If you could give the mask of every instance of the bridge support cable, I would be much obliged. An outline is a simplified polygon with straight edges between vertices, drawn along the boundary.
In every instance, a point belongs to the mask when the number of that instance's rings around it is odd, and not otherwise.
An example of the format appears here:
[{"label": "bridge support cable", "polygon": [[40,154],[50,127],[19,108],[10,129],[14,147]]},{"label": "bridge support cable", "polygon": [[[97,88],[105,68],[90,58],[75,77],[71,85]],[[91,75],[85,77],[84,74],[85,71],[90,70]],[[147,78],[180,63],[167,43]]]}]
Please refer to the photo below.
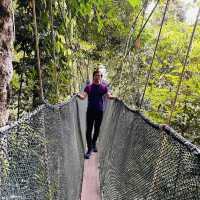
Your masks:
[{"label": "bridge support cable", "polygon": [[153,55],[150,66],[148,71],[147,78],[144,89],[141,100],[140,105],[140,109],[142,106],[143,102],[146,91],[150,78],[153,64],[156,54],[158,46],[160,39],[161,33],[165,19],[165,18],[167,11],[170,1],[171,0],[167,0],[164,11],[163,16],[161,23],[160,29],[159,32],[157,39],[156,44]]},{"label": "bridge support cable", "polygon": [[[141,34],[146,26],[146,25],[150,19],[154,12],[160,1],[161,0],[157,0],[157,1],[151,12],[148,17],[144,24],[141,28],[139,32],[133,42],[134,45],[135,43],[139,38]],[[123,63],[125,60],[130,51],[132,50],[133,46],[129,48],[128,47],[129,45],[128,44],[130,41],[127,44],[127,50],[126,48],[124,56],[121,59],[119,63],[120,63],[119,66],[121,66],[120,73],[119,82],[120,84],[122,79],[123,73]],[[136,18],[134,23],[136,24],[137,20],[137,17],[139,17],[140,13],[141,12],[145,9],[143,8],[142,8],[139,12],[139,13]],[[121,94],[121,88],[119,94],[120,96]],[[129,41],[131,37],[131,36],[130,34],[129,37]],[[146,1],[143,5],[143,6],[144,8]]]},{"label": "bridge support cable", "polygon": [[186,55],[183,66],[180,78],[178,84],[175,96],[172,104],[171,109],[168,120],[168,124],[170,124],[172,118],[173,112],[174,112],[176,103],[179,93],[183,78],[184,78],[184,74],[186,66],[187,66],[188,62],[189,55],[191,50],[194,37],[198,22],[198,21],[200,14],[200,8],[199,8],[196,18],[196,19],[193,29],[189,44]]},{"label": "bridge support cable", "polygon": [[[119,62],[119,66],[121,66],[120,73],[119,82],[120,84],[122,79],[123,73],[123,63],[125,60],[127,56],[132,49],[132,47],[129,48],[130,38],[131,40],[131,34],[132,30],[130,30],[126,45],[124,54],[120,60]],[[141,28],[138,34],[134,40],[133,43],[135,43],[138,39],[146,26],[146,25],[150,19],[154,12],[156,8],[160,1],[161,0],[157,0],[157,2],[152,10],[143,26]],[[134,21],[132,26],[133,28],[136,24],[139,17],[141,13],[144,9],[145,5],[147,2],[146,0],[145,3],[144,3],[142,8],[141,8]],[[119,92],[119,96],[121,93],[122,92]]]},{"label": "bridge support cable", "polygon": [[144,9],[144,5],[146,4],[144,4],[138,13],[133,22],[131,26],[131,29],[130,29],[126,44],[125,49],[124,55],[126,58],[126,56],[130,42],[132,34],[132,33],[134,30],[139,17]]},{"label": "bridge support cable", "polygon": [[[157,1],[151,12],[148,17],[144,24],[141,28],[139,32],[135,38],[133,42],[133,44],[137,41],[145,28],[147,23],[148,23],[150,19],[158,5],[160,1],[161,0],[157,0]],[[133,47],[134,46],[130,47],[126,54],[125,54],[124,58],[125,60],[127,56],[130,51],[131,51]]]}]

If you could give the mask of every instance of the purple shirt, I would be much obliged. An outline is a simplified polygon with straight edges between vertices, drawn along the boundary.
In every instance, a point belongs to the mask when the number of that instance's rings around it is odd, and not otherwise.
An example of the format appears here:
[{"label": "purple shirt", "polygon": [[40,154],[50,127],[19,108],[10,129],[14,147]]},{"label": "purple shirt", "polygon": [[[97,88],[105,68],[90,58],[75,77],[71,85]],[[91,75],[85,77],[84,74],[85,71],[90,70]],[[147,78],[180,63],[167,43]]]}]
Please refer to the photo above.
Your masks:
[{"label": "purple shirt", "polygon": [[99,111],[103,111],[103,95],[107,93],[108,91],[108,89],[106,85],[102,84],[97,84],[99,85],[93,84],[89,84],[91,85],[87,85],[84,90],[88,95],[88,109],[91,109]]}]

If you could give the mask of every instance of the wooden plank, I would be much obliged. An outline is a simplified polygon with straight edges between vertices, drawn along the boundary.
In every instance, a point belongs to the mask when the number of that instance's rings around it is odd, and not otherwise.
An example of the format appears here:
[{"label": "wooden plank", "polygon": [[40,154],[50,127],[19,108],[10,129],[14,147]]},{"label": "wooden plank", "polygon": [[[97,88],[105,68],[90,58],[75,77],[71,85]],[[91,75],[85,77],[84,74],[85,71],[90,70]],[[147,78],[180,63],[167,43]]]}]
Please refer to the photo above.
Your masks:
[{"label": "wooden plank", "polygon": [[100,185],[99,178],[98,161],[98,154],[93,152],[89,160],[86,159],[84,165],[84,173],[83,178],[82,191],[80,200],[101,200]]}]

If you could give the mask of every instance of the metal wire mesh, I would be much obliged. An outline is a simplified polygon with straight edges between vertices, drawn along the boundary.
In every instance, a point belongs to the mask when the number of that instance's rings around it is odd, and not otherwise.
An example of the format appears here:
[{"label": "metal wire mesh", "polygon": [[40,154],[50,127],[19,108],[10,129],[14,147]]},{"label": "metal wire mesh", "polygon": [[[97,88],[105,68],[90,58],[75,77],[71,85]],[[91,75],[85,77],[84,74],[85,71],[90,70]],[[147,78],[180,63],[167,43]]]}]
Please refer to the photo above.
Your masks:
[{"label": "metal wire mesh", "polygon": [[166,127],[165,131],[160,129],[158,125],[153,124],[146,119],[138,112],[132,111],[121,102],[119,101],[113,101],[115,102],[110,102],[104,115],[100,136],[100,153],[99,157],[100,163],[100,173],[102,197],[105,200],[159,200],[163,199],[178,200],[196,200],[200,199],[200,151],[194,146],[187,141],[172,130]]},{"label": "metal wire mesh", "polygon": [[78,200],[80,194],[83,170],[83,159],[85,142],[83,138],[85,127],[85,111],[86,107],[85,102],[81,102],[73,98],[68,103],[54,106],[48,105],[43,106],[28,117],[13,125],[5,130],[1,129],[0,134],[0,200],[43,200],[48,199],[57,200]]}]

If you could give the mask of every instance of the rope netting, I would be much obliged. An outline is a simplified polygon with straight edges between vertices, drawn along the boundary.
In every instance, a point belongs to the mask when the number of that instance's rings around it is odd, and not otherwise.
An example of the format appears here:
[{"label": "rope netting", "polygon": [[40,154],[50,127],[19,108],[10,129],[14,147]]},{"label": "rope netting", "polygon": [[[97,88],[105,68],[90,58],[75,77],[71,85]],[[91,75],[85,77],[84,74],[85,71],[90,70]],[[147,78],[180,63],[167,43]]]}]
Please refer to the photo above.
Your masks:
[{"label": "rope netting", "polygon": [[110,200],[117,200],[121,199],[125,200],[173,200],[190,200],[195,200],[200,199],[200,152],[197,147],[194,146],[171,129],[167,127],[162,130],[159,125],[154,124],[140,114],[139,112],[131,110],[120,101],[113,101],[107,108],[102,125],[101,131],[100,150],[100,170],[101,188],[103,199]]},{"label": "rope netting", "polygon": [[68,103],[54,106],[48,105],[44,105],[37,109],[34,113],[8,128],[1,129],[0,138],[0,200],[7,200],[13,199],[18,200],[43,200],[48,199],[57,200],[55,199],[64,200],[75,200],[79,199],[81,187],[84,160],[83,156],[85,143],[83,135],[85,131],[85,117],[86,107],[85,102],[79,102],[73,97]]},{"label": "rope netting", "polygon": [[[101,129],[99,148],[100,171],[102,198],[106,200],[125,199],[141,200],[144,199],[152,200],[161,199],[174,199],[193,200],[200,199],[200,153],[198,149],[169,128],[161,130],[158,125],[153,124],[146,119],[138,111],[132,111],[121,102],[117,100],[108,103]],[[0,129],[0,200],[43,200],[47,199],[60,200],[78,200],[80,196],[83,173],[85,138],[85,125],[86,101],[80,101],[74,97],[67,103],[54,106],[46,104],[41,106],[33,113],[25,117],[13,125]]]}]

